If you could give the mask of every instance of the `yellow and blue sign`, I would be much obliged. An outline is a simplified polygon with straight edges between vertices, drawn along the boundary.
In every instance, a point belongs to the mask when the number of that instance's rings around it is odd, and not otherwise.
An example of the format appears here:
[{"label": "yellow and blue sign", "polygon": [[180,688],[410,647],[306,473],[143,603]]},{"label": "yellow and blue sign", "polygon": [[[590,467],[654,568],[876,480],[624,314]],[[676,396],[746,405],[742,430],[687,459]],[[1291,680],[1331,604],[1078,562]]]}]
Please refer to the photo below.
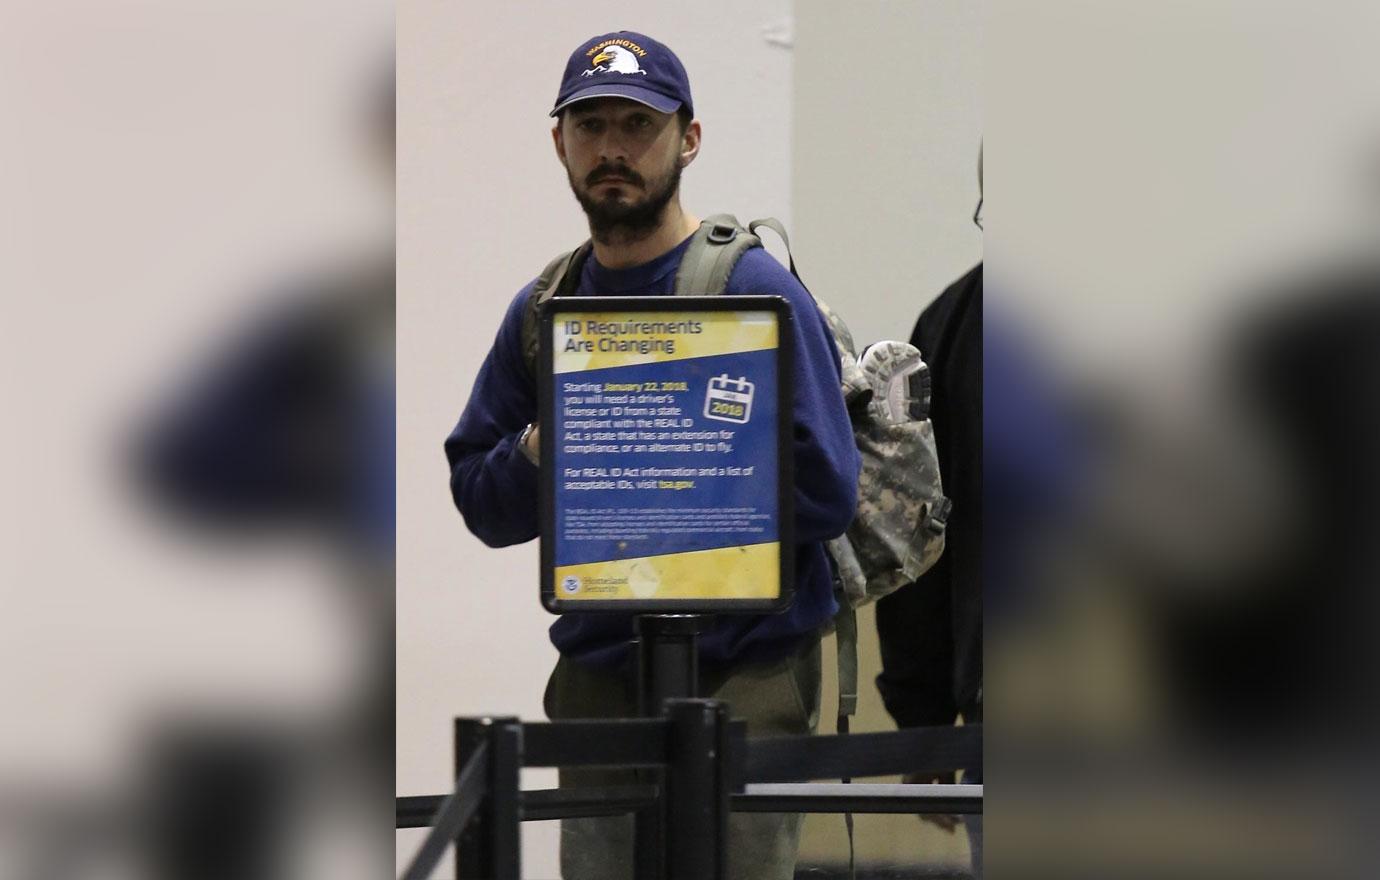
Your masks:
[{"label": "yellow and blue sign", "polygon": [[541,396],[543,601],[550,610],[757,611],[780,608],[789,602],[792,567],[788,367],[790,333],[785,302],[778,297],[621,297],[556,299],[542,310]]}]

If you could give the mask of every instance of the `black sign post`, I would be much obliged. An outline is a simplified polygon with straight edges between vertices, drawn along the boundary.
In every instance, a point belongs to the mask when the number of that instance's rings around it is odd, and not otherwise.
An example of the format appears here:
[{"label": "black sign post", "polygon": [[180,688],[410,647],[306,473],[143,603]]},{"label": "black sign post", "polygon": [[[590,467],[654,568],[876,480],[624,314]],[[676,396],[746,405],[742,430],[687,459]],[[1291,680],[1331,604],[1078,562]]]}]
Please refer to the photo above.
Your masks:
[{"label": "black sign post", "polygon": [[[794,574],[790,310],[781,297],[750,297],[585,297],[553,299],[539,311],[539,407],[541,430],[541,593],[543,605],[554,613],[631,613],[636,615],[638,713],[652,719],[698,693],[698,640],[716,614],[777,612],[793,601]],[[723,876],[721,846],[702,853],[703,843],[686,834],[720,840],[726,831],[727,797],[715,816],[670,816],[677,805],[699,798],[701,788],[720,784],[693,771],[673,773],[648,769],[669,793],[659,806],[636,812],[635,875],[647,879]],[[689,735],[685,767],[713,760],[714,743],[697,750]]]}]

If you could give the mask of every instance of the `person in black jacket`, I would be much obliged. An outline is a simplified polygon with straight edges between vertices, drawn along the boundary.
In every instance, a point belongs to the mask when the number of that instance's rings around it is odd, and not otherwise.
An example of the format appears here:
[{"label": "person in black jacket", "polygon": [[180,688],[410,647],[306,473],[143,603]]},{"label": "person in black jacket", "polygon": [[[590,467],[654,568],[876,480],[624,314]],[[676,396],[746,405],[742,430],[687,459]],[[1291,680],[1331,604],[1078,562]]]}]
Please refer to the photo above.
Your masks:
[{"label": "person in black jacket", "polygon": [[[948,522],[945,551],[931,570],[915,582],[878,601],[876,617],[883,669],[876,682],[886,708],[899,727],[952,725],[961,716],[966,723],[982,723],[982,557],[981,553],[983,474],[983,267],[981,262],[938,296],[921,314],[909,342],[920,351],[930,369],[933,383],[930,416],[934,428],[942,482],[954,506]],[[981,148],[978,159],[979,202],[973,220],[981,230],[983,167]]]},{"label": "person in black jacket", "polygon": [[967,724],[982,721],[982,360],[983,266],[979,264],[942,293],[921,315],[911,339],[930,366],[933,382],[931,417],[934,426],[942,479],[953,506],[948,526],[945,552],[930,571],[915,582],[878,601],[876,617],[883,669],[876,682],[888,712],[900,727],[951,725],[961,716]]},{"label": "person in black jacket", "polygon": [[[948,726],[962,718],[965,723],[982,723],[983,603],[983,563],[981,547],[983,515],[983,267],[980,263],[949,287],[921,313],[910,341],[922,354],[932,375],[931,410],[942,482],[954,505],[948,521],[945,551],[935,565],[916,581],[879,600],[876,617],[883,669],[876,681],[886,708],[899,727]],[[969,839],[973,877],[982,877],[982,817],[971,817],[965,824]],[[952,829],[957,823],[950,817],[928,817],[942,827]],[[954,781],[913,775],[906,782]],[[981,782],[981,774],[965,774],[965,782]],[[981,197],[973,221],[981,228]],[[980,193],[982,184],[982,157],[978,165]]]}]

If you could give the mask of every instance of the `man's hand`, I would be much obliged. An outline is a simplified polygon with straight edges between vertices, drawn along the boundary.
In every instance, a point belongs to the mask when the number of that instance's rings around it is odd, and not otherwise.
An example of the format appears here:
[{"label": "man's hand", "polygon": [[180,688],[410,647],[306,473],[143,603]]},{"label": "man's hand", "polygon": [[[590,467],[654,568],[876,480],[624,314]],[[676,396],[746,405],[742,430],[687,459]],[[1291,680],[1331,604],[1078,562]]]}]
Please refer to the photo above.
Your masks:
[{"label": "man's hand", "polygon": [[521,451],[534,465],[539,463],[540,444],[539,431],[539,424],[534,422],[525,430],[521,439]]},{"label": "man's hand", "polygon": [[[928,823],[948,833],[953,833],[959,824],[958,817],[950,814],[926,814],[918,814],[921,821]],[[929,774],[911,774],[903,777],[902,782],[909,784],[951,784],[955,781],[952,774],[935,775]]]}]

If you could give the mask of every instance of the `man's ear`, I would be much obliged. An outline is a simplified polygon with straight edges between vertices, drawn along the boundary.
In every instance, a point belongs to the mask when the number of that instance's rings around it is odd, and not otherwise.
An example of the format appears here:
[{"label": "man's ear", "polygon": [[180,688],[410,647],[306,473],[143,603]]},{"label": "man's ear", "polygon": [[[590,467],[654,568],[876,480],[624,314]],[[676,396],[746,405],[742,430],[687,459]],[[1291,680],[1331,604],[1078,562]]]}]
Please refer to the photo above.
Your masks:
[{"label": "man's ear", "polygon": [[692,163],[699,153],[701,142],[701,126],[698,120],[692,120],[687,127],[682,139],[679,162],[682,168],[686,167]]},{"label": "man's ear", "polygon": [[563,166],[566,166],[566,156],[561,128],[561,123],[559,117],[556,123],[552,130],[553,143],[559,160]]}]

